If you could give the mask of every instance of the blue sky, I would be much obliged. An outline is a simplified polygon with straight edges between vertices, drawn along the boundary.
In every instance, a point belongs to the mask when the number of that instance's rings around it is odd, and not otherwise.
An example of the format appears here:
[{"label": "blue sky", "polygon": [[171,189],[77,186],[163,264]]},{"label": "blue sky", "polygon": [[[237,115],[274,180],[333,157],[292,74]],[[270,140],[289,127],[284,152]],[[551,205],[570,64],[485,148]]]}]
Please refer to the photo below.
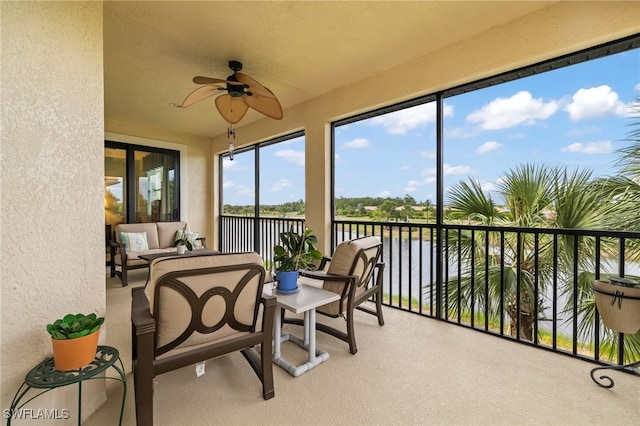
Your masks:
[{"label": "blue sky", "polygon": [[[640,96],[640,48],[630,51],[445,99],[445,139],[444,152],[445,190],[456,182],[472,178],[478,180],[487,191],[494,190],[502,175],[515,166],[524,162],[591,169],[595,176],[615,174],[616,151],[629,143],[624,141],[631,129],[630,107]],[[338,127],[336,131],[336,195],[347,197],[403,197],[407,193],[418,201],[435,200],[435,105],[426,104]],[[297,138],[293,141],[271,145],[261,151],[261,204],[276,204],[304,199],[304,138]],[[253,204],[253,154],[239,154],[232,162],[224,160],[224,203],[238,205]]]}]

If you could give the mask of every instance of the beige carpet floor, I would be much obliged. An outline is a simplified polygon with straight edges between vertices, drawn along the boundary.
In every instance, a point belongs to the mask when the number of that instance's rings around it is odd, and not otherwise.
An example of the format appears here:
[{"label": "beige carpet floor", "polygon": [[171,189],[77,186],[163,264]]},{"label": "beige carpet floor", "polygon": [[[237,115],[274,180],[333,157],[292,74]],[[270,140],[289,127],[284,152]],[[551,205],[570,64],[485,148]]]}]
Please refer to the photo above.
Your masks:
[{"label": "beige carpet floor", "polygon": [[[640,425],[640,377],[620,372],[611,372],[617,385],[609,390],[598,387],[588,376],[593,364],[509,341],[464,328],[386,308],[384,312],[386,324],[379,328],[374,317],[358,312],[356,324],[359,352],[351,356],[346,343],[318,332],[317,346],[331,353],[329,360],[296,379],[274,364],[275,397],[267,402],[261,398],[261,383],[239,353],[206,362],[206,375],[197,378],[194,366],[158,376],[154,396],[154,424],[160,425],[533,425]],[[127,370],[131,372],[130,299],[131,287],[144,285],[146,271],[133,271],[130,288],[122,288],[118,279],[107,279],[107,335],[104,343],[119,348]],[[122,387],[116,381],[108,381],[109,400],[84,423],[88,426],[117,424]],[[124,425],[135,425],[133,378],[129,373]],[[283,344],[283,354],[297,362],[303,355],[293,344]],[[302,332],[300,327],[285,325],[285,331]]]}]

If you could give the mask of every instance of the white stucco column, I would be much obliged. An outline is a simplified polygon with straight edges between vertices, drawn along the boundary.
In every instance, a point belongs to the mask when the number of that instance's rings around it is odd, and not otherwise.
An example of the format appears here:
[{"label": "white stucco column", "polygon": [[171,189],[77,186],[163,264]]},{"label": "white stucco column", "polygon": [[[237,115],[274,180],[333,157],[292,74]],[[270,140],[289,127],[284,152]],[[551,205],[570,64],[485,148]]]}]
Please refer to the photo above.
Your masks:
[{"label": "white stucco column", "polygon": [[310,120],[305,123],[305,185],[306,219],[307,227],[313,230],[320,240],[319,249],[326,255],[330,255],[331,228],[331,137],[329,124],[315,117],[315,120]]}]

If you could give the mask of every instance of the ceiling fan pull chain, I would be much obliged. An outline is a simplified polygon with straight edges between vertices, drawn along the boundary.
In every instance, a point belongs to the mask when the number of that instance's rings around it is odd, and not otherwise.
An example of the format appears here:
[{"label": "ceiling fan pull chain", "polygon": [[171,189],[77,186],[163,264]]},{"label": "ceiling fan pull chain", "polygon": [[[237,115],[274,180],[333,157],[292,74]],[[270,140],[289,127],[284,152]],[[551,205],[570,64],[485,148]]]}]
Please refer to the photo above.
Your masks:
[{"label": "ceiling fan pull chain", "polygon": [[230,125],[227,132],[229,147],[229,153],[230,161],[233,161],[234,157],[234,151],[235,145],[234,147],[235,137],[235,130],[232,125]]}]

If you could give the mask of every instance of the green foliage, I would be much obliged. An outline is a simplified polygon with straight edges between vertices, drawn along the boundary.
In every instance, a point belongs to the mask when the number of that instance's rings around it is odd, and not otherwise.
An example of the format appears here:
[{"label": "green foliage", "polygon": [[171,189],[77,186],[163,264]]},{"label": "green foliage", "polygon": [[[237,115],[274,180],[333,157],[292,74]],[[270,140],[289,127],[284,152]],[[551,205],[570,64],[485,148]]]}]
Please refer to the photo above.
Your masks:
[{"label": "green foliage", "polygon": [[179,245],[185,245],[187,249],[187,250],[192,251],[193,249],[193,245],[192,241],[188,238],[187,232],[186,230],[187,226],[186,223],[181,233],[181,237],[175,240],[173,244],[173,247],[177,247]]},{"label": "green foliage", "polygon": [[78,314],[67,314],[62,319],[58,319],[52,324],[48,324],[46,327],[47,332],[56,340],[63,340],[79,338],[94,333],[100,328],[104,321],[104,317],[98,317],[93,313],[86,315],[80,313]]},{"label": "green foliage", "polygon": [[319,239],[314,235],[312,230],[307,229],[301,234],[296,233],[292,225],[289,230],[279,234],[281,245],[274,246],[274,256],[273,260],[276,266],[276,272],[294,271],[302,269],[307,269],[312,265],[313,261],[322,259],[322,253],[315,247]]}]

